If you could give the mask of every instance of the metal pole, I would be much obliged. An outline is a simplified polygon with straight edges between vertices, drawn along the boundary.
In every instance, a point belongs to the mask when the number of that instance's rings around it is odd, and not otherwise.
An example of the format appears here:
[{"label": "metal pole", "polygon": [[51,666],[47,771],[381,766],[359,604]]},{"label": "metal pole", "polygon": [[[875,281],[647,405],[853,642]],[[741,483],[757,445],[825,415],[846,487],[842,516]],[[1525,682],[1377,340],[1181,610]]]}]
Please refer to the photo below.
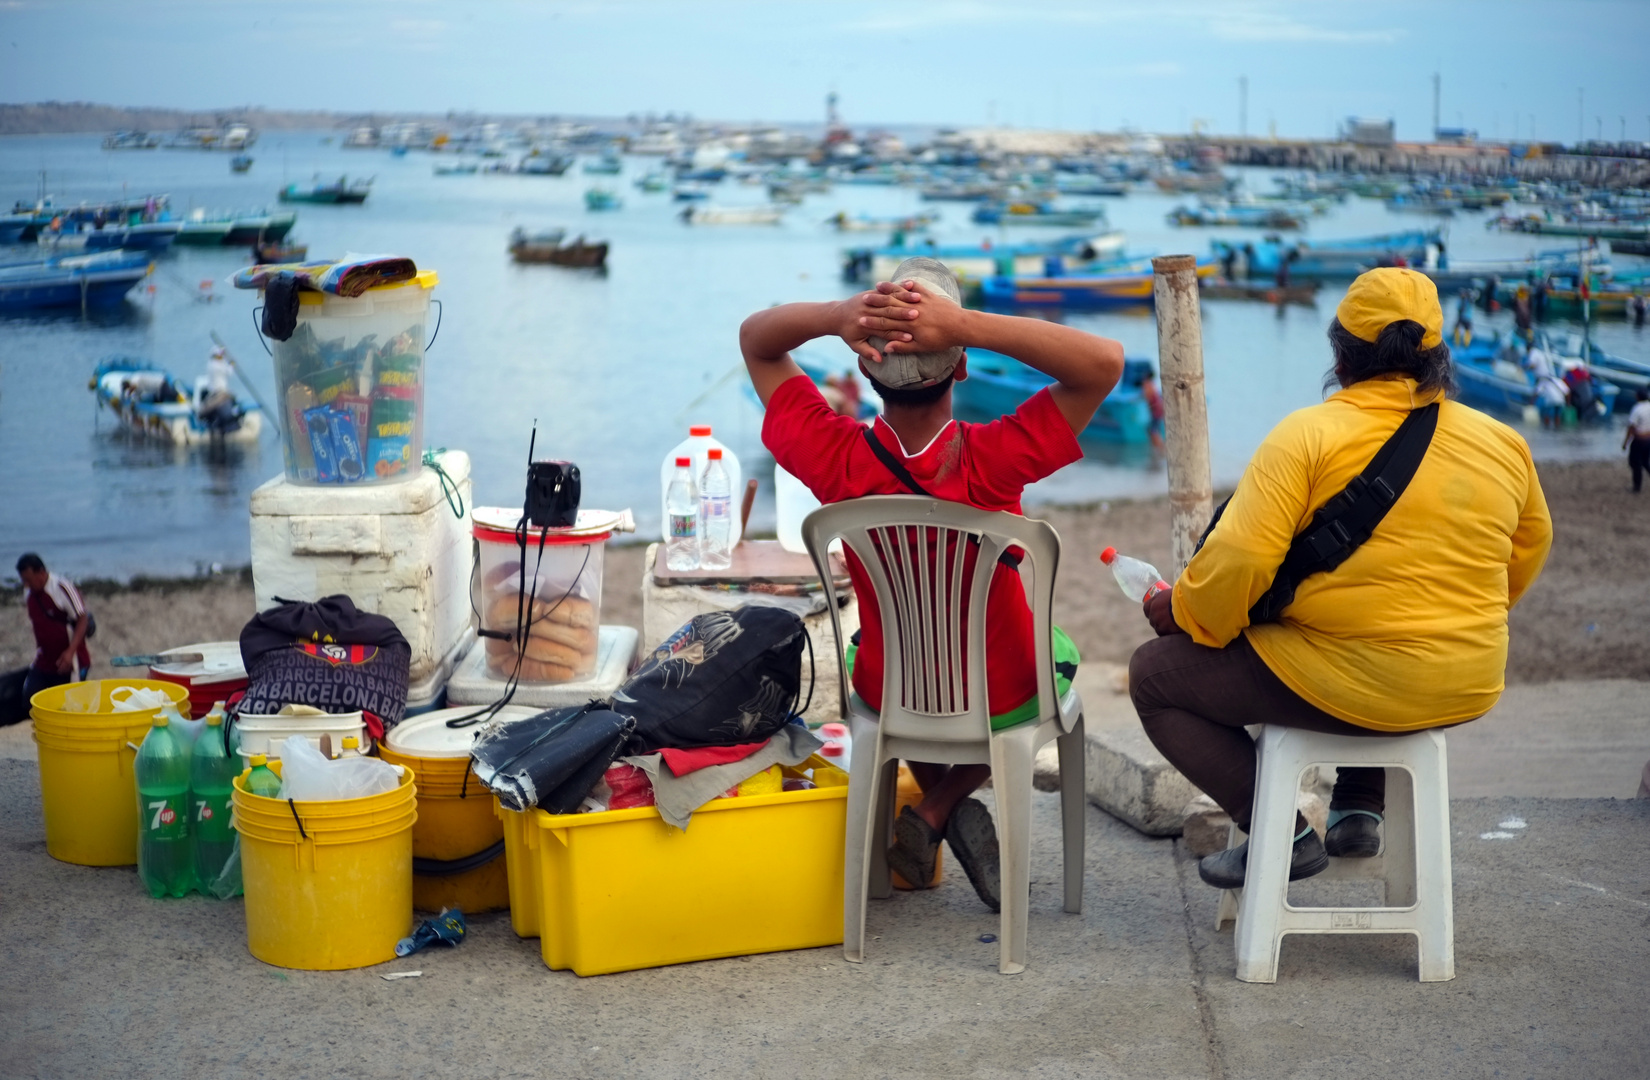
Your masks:
[{"label": "metal pole", "polygon": [[1165,420],[1171,513],[1171,541],[1175,578],[1186,568],[1200,535],[1212,516],[1212,492],[1198,283],[1195,258],[1189,254],[1153,257],[1154,291]]}]

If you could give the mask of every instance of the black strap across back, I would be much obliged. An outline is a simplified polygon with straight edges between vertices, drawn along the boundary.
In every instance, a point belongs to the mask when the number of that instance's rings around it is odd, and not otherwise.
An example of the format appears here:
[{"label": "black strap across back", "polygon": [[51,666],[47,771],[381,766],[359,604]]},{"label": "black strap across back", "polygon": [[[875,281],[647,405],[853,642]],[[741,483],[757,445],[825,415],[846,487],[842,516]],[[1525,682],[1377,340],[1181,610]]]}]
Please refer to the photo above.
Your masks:
[{"label": "black strap across back", "polygon": [[[867,444],[878,459],[898,481],[906,487],[910,493],[931,498],[938,498],[924,488],[890,450],[875,437],[869,426],[862,426],[861,431]],[[999,555],[998,563],[1017,570],[1024,556],[1018,548],[1012,548]]]},{"label": "black strap across back", "polygon": [[[1325,503],[1315,514],[1307,528],[1294,538],[1269,588],[1248,612],[1251,624],[1275,621],[1292,601],[1299,584],[1311,575],[1335,569],[1367,540],[1410,483],[1429,448],[1438,423],[1439,405],[1435,402],[1410,413],[1361,472],[1343,490]],[[1228,505],[1229,499],[1218,507],[1196,548],[1200,551]]]}]

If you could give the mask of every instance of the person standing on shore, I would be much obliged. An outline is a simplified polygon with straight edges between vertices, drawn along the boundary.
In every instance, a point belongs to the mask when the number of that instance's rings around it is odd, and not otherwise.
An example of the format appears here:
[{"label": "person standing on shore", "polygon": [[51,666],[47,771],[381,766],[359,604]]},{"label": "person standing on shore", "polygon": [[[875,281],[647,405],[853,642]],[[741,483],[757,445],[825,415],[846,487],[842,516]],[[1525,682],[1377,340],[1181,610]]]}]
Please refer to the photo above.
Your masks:
[{"label": "person standing on shore", "polygon": [[92,619],[79,592],[70,581],[50,572],[37,554],[25,553],[17,562],[16,569],[26,588],[25,604],[37,646],[36,654],[25,680],[25,699],[42,690],[68,682],[77,673],[80,681],[86,680],[91,661],[86,640],[92,629]]},{"label": "person standing on shore", "polygon": [[1632,478],[1632,492],[1640,493],[1644,471],[1650,468],[1650,392],[1641,387],[1636,392],[1636,403],[1630,412],[1623,447],[1627,449]]}]

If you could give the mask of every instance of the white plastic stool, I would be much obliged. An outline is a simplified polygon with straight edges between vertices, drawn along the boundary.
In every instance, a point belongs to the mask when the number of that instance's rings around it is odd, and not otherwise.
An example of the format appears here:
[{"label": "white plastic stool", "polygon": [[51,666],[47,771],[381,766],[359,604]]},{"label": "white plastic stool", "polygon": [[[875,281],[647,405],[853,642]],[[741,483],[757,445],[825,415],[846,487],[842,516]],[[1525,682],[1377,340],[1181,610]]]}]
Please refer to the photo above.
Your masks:
[{"label": "white plastic stool", "polygon": [[[1282,937],[1291,933],[1411,933],[1419,940],[1419,981],[1447,981],[1454,978],[1452,893],[1446,745],[1441,729],[1385,738],[1330,735],[1265,724],[1257,744],[1259,764],[1245,888],[1223,892],[1215,928],[1235,916],[1236,976],[1244,982],[1276,983]],[[1383,851],[1371,859],[1331,859],[1323,880],[1377,879],[1385,885],[1384,906],[1369,908],[1317,908],[1292,906],[1287,895],[1298,787],[1303,771],[1314,763],[1389,769]],[[1240,843],[1240,832],[1233,826],[1229,845]]]}]

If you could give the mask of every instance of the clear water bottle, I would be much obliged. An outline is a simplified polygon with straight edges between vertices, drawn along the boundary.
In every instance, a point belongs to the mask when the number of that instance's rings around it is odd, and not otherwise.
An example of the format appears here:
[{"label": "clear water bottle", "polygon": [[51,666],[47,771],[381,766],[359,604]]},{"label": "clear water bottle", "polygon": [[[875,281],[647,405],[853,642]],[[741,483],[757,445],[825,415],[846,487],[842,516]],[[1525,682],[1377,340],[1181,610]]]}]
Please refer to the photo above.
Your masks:
[{"label": "clear water bottle", "polygon": [[679,455],[676,459],[676,472],[667,491],[666,507],[667,517],[666,563],[668,569],[682,571],[698,569],[700,561],[700,538],[697,527],[699,507],[696,487],[691,469],[692,458]]},{"label": "clear water bottle", "polygon": [[182,741],[171,732],[169,718],[164,711],[156,715],[135,760],[134,769],[139,806],[139,835],[138,870],[140,878],[152,897],[182,897],[193,889],[195,881],[193,852],[190,840],[189,815],[190,759]]},{"label": "clear water bottle", "polygon": [[1126,596],[1143,603],[1160,591],[1170,588],[1152,565],[1140,560],[1118,554],[1114,547],[1107,547],[1101,552],[1100,559],[1103,564],[1110,567],[1118,584]]},{"label": "clear water bottle", "polygon": [[204,889],[218,880],[234,848],[234,836],[229,824],[233,780],[238,771],[236,763],[231,761],[224,746],[221,711],[214,708],[205,719],[206,728],[196,742],[190,761],[190,797],[192,813],[191,825],[196,879]]},{"label": "clear water bottle", "polygon": [[704,471],[699,496],[700,555],[699,564],[702,569],[716,570],[728,568],[731,564],[733,535],[731,502],[732,498],[730,479],[723,462],[723,451],[718,447],[707,451],[707,464]]}]

